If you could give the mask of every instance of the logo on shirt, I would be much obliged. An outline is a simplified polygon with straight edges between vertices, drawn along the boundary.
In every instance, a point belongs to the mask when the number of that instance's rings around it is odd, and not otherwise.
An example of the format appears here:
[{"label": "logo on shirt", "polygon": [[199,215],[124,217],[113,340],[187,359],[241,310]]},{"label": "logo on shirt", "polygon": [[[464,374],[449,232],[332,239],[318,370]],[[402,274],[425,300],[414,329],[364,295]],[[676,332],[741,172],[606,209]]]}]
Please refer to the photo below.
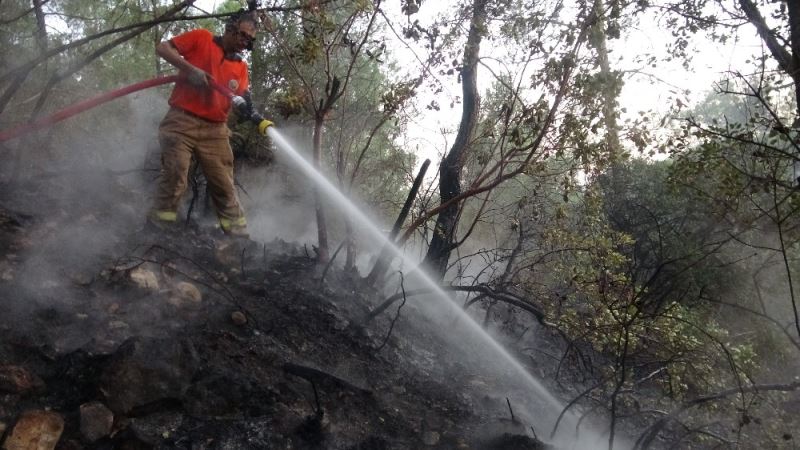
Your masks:
[{"label": "logo on shirt", "polygon": [[238,81],[234,79],[231,79],[228,84],[229,89],[235,91],[238,89],[239,85]]}]

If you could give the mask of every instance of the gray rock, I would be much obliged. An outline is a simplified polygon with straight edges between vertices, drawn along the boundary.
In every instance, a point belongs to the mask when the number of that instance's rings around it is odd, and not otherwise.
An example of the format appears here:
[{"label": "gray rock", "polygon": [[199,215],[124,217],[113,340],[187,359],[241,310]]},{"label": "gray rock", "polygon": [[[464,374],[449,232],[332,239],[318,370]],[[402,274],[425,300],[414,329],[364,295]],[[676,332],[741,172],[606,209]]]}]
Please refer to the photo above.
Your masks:
[{"label": "gray rock", "polygon": [[189,387],[198,366],[198,358],[192,342],[168,339],[140,338],[131,338],[122,344],[112,357],[102,374],[99,386],[107,401],[109,408],[117,414],[127,414],[133,409],[156,401],[168,399],[179,399]]},{"label": "gray rock", "polygon": [[114,418],[113,412],[100,402],[90,402],[80,406],[80,430],[85,439],[90,442],[94,442],[111,434]]},{"label": "gray rock", "polygon": [[158,278],[153,271],[140,267],[138,267],[130,271],[129,276],[131,281],[136,285],[145,290],[157,291],[159,288]]},{"label": "gray rock", "polygon": [[247,322],[247,318],[245,314],[239,311],[236,311],[231,314],[231,319],[233,323],[239,326],[244,326]]},{"label": "gray rock", "polygon": [[193,304],[199,304],[202,300],[202,294],[198,288],[194,284],[187,282],[183,281],[176,284],[174,290],[177,296],[183,299],[188,301]]}]

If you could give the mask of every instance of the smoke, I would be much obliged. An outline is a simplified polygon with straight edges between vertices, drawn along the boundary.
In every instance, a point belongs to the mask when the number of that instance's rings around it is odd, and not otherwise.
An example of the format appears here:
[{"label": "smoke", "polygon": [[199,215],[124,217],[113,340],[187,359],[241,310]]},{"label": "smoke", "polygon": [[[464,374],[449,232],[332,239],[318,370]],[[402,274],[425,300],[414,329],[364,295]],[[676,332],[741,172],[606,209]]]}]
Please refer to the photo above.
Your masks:
[{"label": "smoke", "polygon": [[[238,193],[248,221],[248,228],[252,239],[265,242],[277,239],[291,242],[316,243],[316,221],[314,211],[315,204],[313,195],[312,184],[287,161],[280,151],[275,151],[275,161],[267,167],[242,168],[237,171],[236,177],[242,189]],[[298,147],[310,149],[310,136],[305,129],[297,127],[282,130],[303,144]]]},{"label": "smoke", "polygon": [[15,255],[17,261],[11,274],[19,291],[14,300],[3,305],[22,314],[40,306],[74,312],[87,294],[79,288],[88,284],[119,255],[120,249],[127,245],[127,239],[143,225],[155,173],[147,170],[145,161],[156,149],[157,124],[166,109],[165,98],[153,92],[147,92],[120,99],[13,142],[9,156],[11,162],[3,176],[6,185],[3,206],[11,211],[33,217],[21,231],[21,247]]},{"label": "smoke", "polygon": [[[266,242],[276,239],[303,244],[309,247],[316,245],[318,240],[314,193],[315,183],[288,158],[286,152],[280,148],[275,148],[275,162],[266,168],[242,168],[237,173],[237,178],[243,189],[239,191],[239,197],[244,207],[251,237],[256,240]],[[330,250],[332,254],[346,236],[344,219],[351,218],[347,212],[323,195],[321,200],[326,213]],[[384,246],[363,229],[363,224],[351,221],[358,251],[356,265],[363,273],[371,267],[377,253]],[[306,127],[281,127],[280,132],[307,161],[311,161],[311,135]],[[364,211],[364,202],[350,193],[348,197]],[[334,175],[325,174],[331,184],[338,185]],[[383,224],[382,228],[388,233],[390,226]],[[342,251],[338,258],[344,260]],[[381,223],[373,217],[373,222]]]},{"label": "smoke", "polygon": [[742,306],[765,316],[772,320],[749,313],[733,306],[721,306],[717,319],[726,329],[731,330],[731,342],[754,344],[759,362],[756,373],[761,382],[785,382],[793,379],[800,370],[800,363],[797,358],[798,347],[787,340],[798,342],[794,320],[791,283],[794,282],[794,293],[796,297],[797,261],[792,256],[791,247],[787,248],[789,269],[793,271],[790,278],[782,253],[779,234],[767,224],[750,233],[743,234],[722,251],[721,261],[732,261],[730,271],[735,277],[728,286],[713,297],[725,303]]}]

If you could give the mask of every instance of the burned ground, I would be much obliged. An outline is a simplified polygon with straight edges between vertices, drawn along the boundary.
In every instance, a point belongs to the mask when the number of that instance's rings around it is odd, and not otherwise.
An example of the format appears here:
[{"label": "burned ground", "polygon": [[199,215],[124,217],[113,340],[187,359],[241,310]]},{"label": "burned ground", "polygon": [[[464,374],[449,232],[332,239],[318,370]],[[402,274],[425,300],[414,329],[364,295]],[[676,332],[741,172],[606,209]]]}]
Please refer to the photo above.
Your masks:
[{"label": "burned ground", "polygon": [[[383,296],[362,283],[359,275],[319,266],[308,249],[284,242],[229,241],[212,230],[184,228],[162,231],[142,229],[132,209],[102,198],[84,206],[65,205],[48,192],[60,191],[46,181],[9,186],[0,202],[0,290],[4,297],[0,336],[0,432],[8,449],[25,439],[23,425],[30,422],[37,436],[53,433],[57,448],[167,448],[206,449],[285,448],[375,449],[458,448],[540,448],[536,440],[525,436],[532,425],[511,418],[499,398],[480,391],[491,382],[472,369],[481,365],[475,356],[446,346],[427,330],[437,325],[400,318],[389,335],[396,308],[364,327],[358,322]],[[72,234],[85,227],[97,231],[81,247],[70,241]],[[103,226],[110,216],[122,214],[128,226]],[[109,182],[110,188],[125,196],[124,186]]]}]

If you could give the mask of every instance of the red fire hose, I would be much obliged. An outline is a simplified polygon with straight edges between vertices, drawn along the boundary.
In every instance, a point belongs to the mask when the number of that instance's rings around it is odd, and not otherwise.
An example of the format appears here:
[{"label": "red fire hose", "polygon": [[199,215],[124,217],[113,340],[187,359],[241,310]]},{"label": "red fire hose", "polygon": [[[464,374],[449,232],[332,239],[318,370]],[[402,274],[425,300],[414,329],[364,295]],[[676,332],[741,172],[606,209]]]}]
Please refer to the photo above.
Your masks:
[{"label": "red fire hose", "polygon": [[[159,77],[137,83],[115,90],[111,91],[81,102],[73,104],[57,112],[27,124],[22,124],[6,130],[0,131],[0,142],[10,140],[31,132],[56,123],[87,110],[114,99],[141,90],[177,81],[179,76],[174,75],[173,76]],[[229,98],[235,96],[234,92],[222,85],[212,80],[211,87],[219,92],[223,95]]]}]

